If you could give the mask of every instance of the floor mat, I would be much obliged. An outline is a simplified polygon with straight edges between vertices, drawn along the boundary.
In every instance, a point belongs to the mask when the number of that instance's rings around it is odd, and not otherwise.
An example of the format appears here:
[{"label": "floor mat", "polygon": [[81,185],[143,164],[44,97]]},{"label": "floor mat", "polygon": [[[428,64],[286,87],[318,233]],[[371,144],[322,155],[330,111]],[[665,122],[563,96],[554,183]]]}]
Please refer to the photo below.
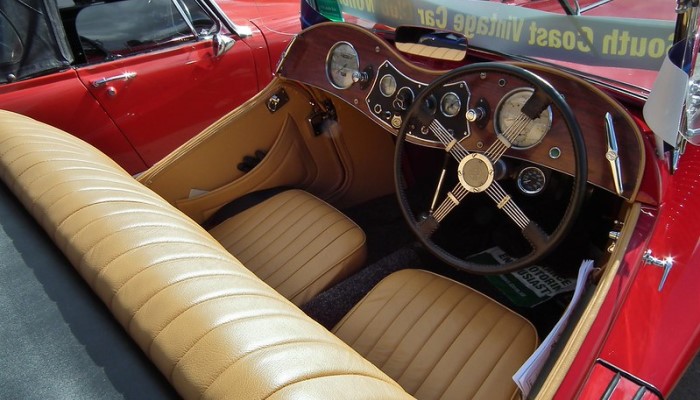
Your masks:
[{"label": "floor mat", "polygon": [[390,274],[401,269],[420,267],[420,260],[418,254],[411,247],[404,247],[392,253],[369,265],[354,275],[318,295],[302,307],[303,311],[327,328],[332,329],[352,307],[364,297],[377,283]]},{"label": "floor mat", "polygon": [[[531,308],[548,300],[561,293],[573,291],[577,280],[561,277],[549,268],[535,265],[511,273],[486,277],[487,281],[496,288],[516,306]],[[501,248],[494,247],[470,257],[469,260],[476,261],[486,264],[503,264],[511,259]]]},{"label": "floor mat", "polygon": [[368,251],[367,262],[369,264],[376,262],[400,248],[410,245],[415,239],[404,219],[394,194],[378,198],[342,211],[363,229],[367,238],[367,247]]}]

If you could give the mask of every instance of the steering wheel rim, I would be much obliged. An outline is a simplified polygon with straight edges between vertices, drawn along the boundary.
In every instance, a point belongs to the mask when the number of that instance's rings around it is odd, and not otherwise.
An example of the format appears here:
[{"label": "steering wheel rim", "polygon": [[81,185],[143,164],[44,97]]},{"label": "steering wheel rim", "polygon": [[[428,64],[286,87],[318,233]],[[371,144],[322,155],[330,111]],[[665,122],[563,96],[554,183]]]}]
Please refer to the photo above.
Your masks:
[{"label": "steering wheel rim", "polygon": [[[397,137],[394,156],[394,182],[399,205],[406,221],[420,242],[435,256],[447,264],[464,271],[481,275],[500,274],[524,268],[533,264],[549,254],[562,241],[575,221],[584,199],[587,176],[587,162],[585,145],[579,124],[563,96],[543,78],[521,67],[510,64],[488,62],[471,64],[454,69],[436,79],[418,94],[406,112]],[[426,98],[436,89],[462,75],[497,72],[513,75],[534,87],[534,96],[545,96],[548,103],[545,108],[550,105],[558,110],[565,123],[573,145],[574,155],[574,181],[569,203],[558,225],[550,235],[545,234],[534,221],[530,221],[521,231],[533,250],[528,254],[501,265],[483,264],[465,260],[450,253],[432,241],[431,236],[440,225],[432,213],[423,219],[416,218],[407,199],[402,166],[406,139],[411,121],[416,119],[426,126],[436,121],[429,113],[421,111]],[[457,140],[453,140],[445,146],[446,152],[451,153],[455,146],[462,147]],[[507,203],[512,200],[506,194],[497,207],[502,208],[503,202]],[[486,192],[496,185],[500,188],[497,181],[487,183]],[[472,155],[482,153],[470,153],[469,158],[487,158]],[[460,203],[452,195],[451,202]],[[452,191],[444,201],[447,202]],[[458,169],[463,167],[461,162]]]}]

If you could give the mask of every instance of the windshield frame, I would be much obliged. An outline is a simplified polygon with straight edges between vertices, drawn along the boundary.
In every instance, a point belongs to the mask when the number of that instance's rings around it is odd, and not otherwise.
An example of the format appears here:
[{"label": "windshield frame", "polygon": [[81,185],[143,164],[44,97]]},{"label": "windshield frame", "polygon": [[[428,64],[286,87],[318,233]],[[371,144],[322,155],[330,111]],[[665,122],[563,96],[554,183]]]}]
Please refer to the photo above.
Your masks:
[{"label": "windshield frame", "polygon": [[[464,1],[446,0],[386,0],[382,1],[306,0],[302,5],[302,19],[313,20],[303,13],[305,2],[328,19],[343,20],[375,30],[384,30],[401,26],[416,26],[459,33],[466,37],[471,51],[496,55],[501,58],[538,63],[556,67],[640,99],[647,97],[668,50],[675,41],[675,7],[668,7],[668,0],[652,0],[630,8],[631,0],[592,0],[577,9],[584,15],[567,15],[559,0],[541,1],[534,4],[520,0],[493,1],[473,0]],[[334,3],[338,14],[329,19],[328,4]],[[626,17],[610,16],[613,11],[619,14],[624,10]],[[654,16],[646,19],[632,18],[641,14]],[[657,12],[662,8],[664,13]]]}]

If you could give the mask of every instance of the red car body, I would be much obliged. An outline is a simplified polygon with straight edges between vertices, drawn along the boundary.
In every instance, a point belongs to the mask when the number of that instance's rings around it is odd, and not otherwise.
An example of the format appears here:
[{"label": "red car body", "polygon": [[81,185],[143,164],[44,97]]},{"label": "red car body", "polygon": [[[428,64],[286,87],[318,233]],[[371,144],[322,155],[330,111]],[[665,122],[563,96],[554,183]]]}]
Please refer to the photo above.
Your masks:
[{"label": "red car body", "polygon": [[[143,171],[207,126],[255,94],[271,80],[273,70],[280,55],[300,26],[298,15],[299,2],[281,0],[272,2],[240,1],[204,1],[200,3],[218,27],[216,32],[208,32],[176,45],[150,46],[111,60],[76,60],[68,67],[0,85],[0,108],[21,113],[71,132],[101,149],[131,173]],[[54,21],[56,29],[74,30],[71,26],[81,13],[95,7],[114,7],[110,3],[98,2],[85,6],[76,6],[70,1],[58,3],[63,23]],[[216,56],[213,44],[213,33],[221,33],[235,41],[234,45],[222,55]],[[121,76],[134,73],[133,78],[111,80],[106,84],[94,83],[101,79]],[[72,14],[65,10],[80,8]],[[119,23],[119,17],[108,22]]]},{"label": "red car body", "polygon": [[[700,280],[700,212],[695,204],[699,195],[700,149],[696,146],[687,145],[675,171],[671,166],[673,154],[667,151],[661,159],[655,152],[654,134],[645,121],[642,110],[657,75],[657,71],[589,65],[567,61],[539,58],[547,62],[590,77],[604,90],[614,93],[628,108],[647,137],[646,148],[646,170],[637,199],[644,204],[642,215],[623,261],[598,312],[585,337],[576,347],[567,348],[570,364],[560,363],[552,367],[560,376],[545,382],[555,399],[626,398],[663,398],[671,393],[700,349],[700,313],[696,311],[700,301],[700,292],[697,287]],[[674,21],[677,17],[673,2],[621,0],[603,1],[576,1],[587,16],[607,16]],[[378,33],[393,39],[393,28],[386,24],[364,19],[362,14],[345,13],[350,7],[363,8],[357,3],[339,1],[346,21],[373,28]],[[546,1],[507,0],[499,3],[542,11],[565,14],[559,1]],[[659,261],[672,260],[673,268],[668,272],[648,260],[651,253]],[[467,57],[503,60],[488,51],[484,54],[473,48]],[[302,18],[308,24],[317,23],[318,14],[308,13],[302,0]],[[643,397],[635,397],[640,387],[647,387]],[[441,69],[451,69],[452,65],[444,64]]]}]

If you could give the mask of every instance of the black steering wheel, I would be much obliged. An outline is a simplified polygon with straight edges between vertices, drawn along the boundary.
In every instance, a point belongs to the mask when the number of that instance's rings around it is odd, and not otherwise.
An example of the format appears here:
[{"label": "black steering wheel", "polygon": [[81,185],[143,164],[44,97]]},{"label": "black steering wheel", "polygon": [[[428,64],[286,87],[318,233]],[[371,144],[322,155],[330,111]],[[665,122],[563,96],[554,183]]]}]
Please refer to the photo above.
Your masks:
[{"label": "black steering wheel", "polygon": [[[394,176],[399,205],[406,220],[413,232],[427,249],[437,257],[453,267],[475,274],[499,274],[527,267],[540,260],[554,249],[562,240],[574,222],[583,202],[587,177],[587,163],[585,146],[580,127],[563,96],[541,77],[525,69],[514,65],[501,63],[476,63],[455,69],[436,79],[418,94],[404,116],[397,138],[394,160]],[[547,233],[524,213],[494,178],[494,166],[518,137],[528,130],[531,121],[538,118],[543,111],[550,106],[559,111],[568,131],[573,145],[575,166],[571,193],[567,207],[553,232]],[[525,103],[517,120],[495,137],[490,145],[484,146],[485,151],[471,154],[460,143],[425,107],[425,101],[437,88],[469,75],[486,76],[490,73],[500,73],[510,75],[530,85],[534,91],[529,100]],[[442,222],[454,208],[463,203],[469,193],[484,193],[493,200],[495,206],[510,218],[530,245],[531,251],[527,254],[501,265],[484,264],[459,258],[436,244],[432,238]],[[428,211],[417,218],[409,205],[402,168],[407,134],[416,121],[429,128],[444,146],[445,151],[456,160],[458,181],[434,210]]]}]

